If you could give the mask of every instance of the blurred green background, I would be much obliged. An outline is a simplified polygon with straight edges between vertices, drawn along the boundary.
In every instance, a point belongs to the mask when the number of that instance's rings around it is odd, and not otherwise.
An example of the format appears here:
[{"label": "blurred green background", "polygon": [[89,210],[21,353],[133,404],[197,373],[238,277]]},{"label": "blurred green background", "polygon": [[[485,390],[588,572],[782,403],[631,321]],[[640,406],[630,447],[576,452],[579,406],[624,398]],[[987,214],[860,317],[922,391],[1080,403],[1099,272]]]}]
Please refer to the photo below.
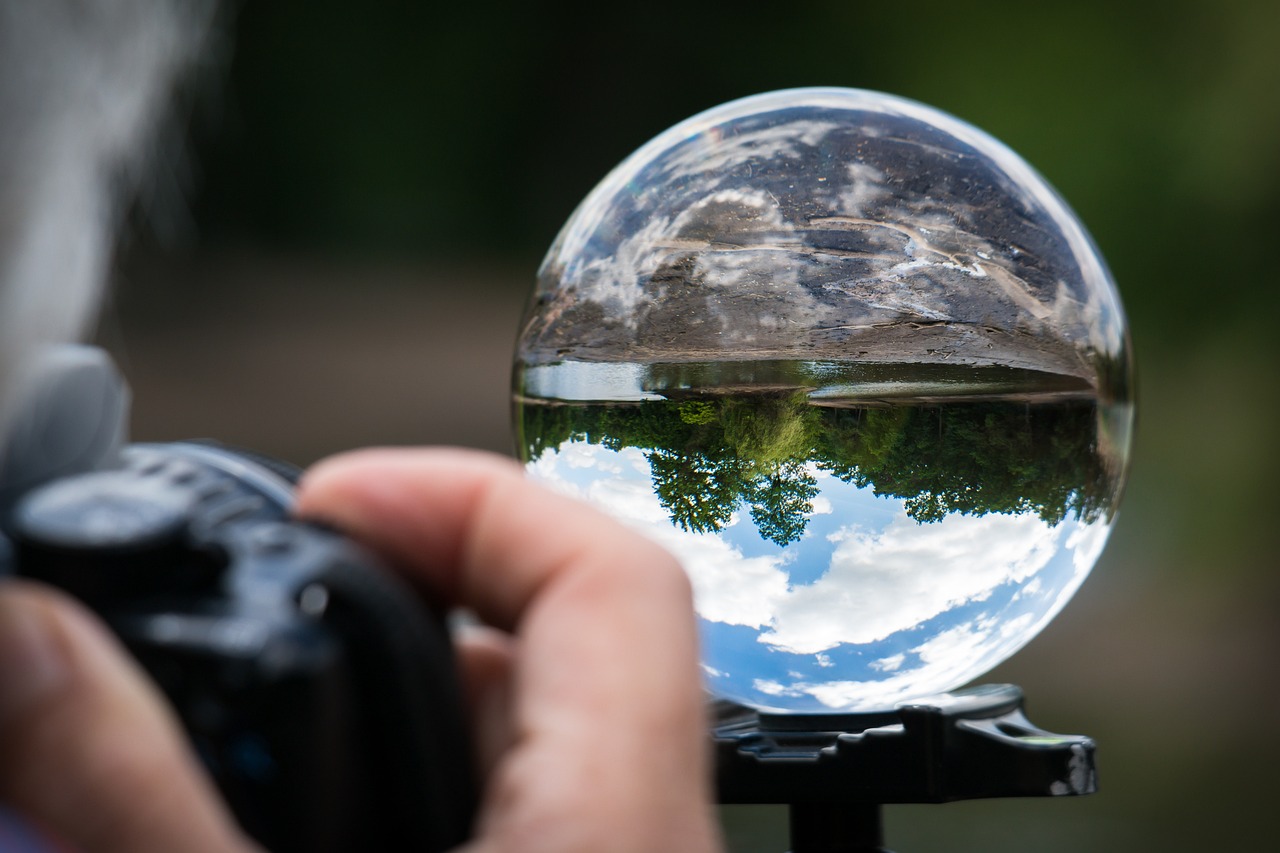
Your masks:
[{"label": "blurred green background", "polygon": [[[986,129],[1028,158],[1076,208],[1110,262],[1128,308],[1139,365],[1139,426],[1129,493],[1109,549],[1072,606],[1031,646],[989,677],[1023,685],[1033,721],[1051,730],[1084,732],[1098,739],[1102,793],[1080,800],[1005,801],[887,809],[888,844],[899,851],[1178,851],[1271,849],[1278,741],[1276,528],[1277,311],[1280,299],[1273,262],[1280,229],[1280,10],[1274,0],[961,4],[923,0],[911,4],[796,1],[771,8],[693,3],[448,4],[278,0],[230,8],[185,104],[188,156],[164,161],[178,179],[160,182],[145,204],[150,220],[123,252],[115,292],[98,336],[117,353],[136,391],[136,436],[154,440],[207,434],[304,463],[341,448],[378,443],[456,443],[510,452],[507,376],[517,320],[539,258],[579,199],[628,152],[679,119],[733,97],[799,85],[875,88],[925,101]],[[786,823],[777,808],[725,809],[733,851],[783,851]]]}]

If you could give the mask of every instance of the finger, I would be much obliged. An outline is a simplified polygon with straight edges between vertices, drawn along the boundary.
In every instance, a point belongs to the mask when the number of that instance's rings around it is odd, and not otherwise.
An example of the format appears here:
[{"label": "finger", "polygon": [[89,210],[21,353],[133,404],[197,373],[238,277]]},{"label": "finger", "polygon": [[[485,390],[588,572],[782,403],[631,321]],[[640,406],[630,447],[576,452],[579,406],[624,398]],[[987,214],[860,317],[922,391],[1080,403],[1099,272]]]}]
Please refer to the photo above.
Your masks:
[{"label": "finger", "polygon": [[492,624],[515,631],[514,712],[517,741],[490,782],[485,818],[494,838],[535,839],[539,850],[696,849],[714,836],[709,815],[705,704],[697,662],[696,629],[687,577],[671,556],[653,543],[598,512],[533,484],[512,463],[482,454],[456,450],[363,451],[323,463],[304,477],[298,494],[299,512],[335,523]]},{"label": "finger", "polygon": [[16,581],[0,583],[0,800],[76,848],[95,851],[183,850],[188,851],[237,851],[250,849],[191,755],[179,729],[158,694],[112,636],[79,605],[55,591]]},{"label": "finger", "polygon": [[465,626],[458,632],[455,641],[464,696],[469,708],[477,763],[482,779],[490,776],[502,755],[506,753],[514,742],[514,728],[512,716],[512,686],[514,645],[509,635],[484,626]]}]

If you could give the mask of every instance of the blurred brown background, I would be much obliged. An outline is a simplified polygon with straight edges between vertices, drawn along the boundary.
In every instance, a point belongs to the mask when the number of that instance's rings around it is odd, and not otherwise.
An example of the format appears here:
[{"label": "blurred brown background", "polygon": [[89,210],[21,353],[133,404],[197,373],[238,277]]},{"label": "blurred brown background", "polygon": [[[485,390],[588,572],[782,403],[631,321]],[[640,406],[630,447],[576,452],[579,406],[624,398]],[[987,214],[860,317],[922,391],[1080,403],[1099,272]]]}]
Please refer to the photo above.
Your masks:
[{"label": "blurred brown background", "polygon": [[[1082,800],[1006,801],[888,809],[888,843],[899,851],[1178,851],[1271,849],[1279,718],[1276,545],[1277,285],[1273,261],[1280,209],[1280,5],[1268,0],[1171,0],[1157,7],[1096,0],[1073,4],[794,2],[762,15],[742,7],[687,3],[535,5],[281,0],[228,7],[222,32],[186,104],[189,156],[167,162],[177,177],[141,207],[99,335],[117,354],[136,391],[136,438],[211,436],[303,463],[345,448],[369,444],[453,443],[510,452],[507,373],[518,318],[540,256],[580,198],[623,156],[673,122],[732,97],[805,84],[876,88],[931,103],[992,132],[1037,166],[1081,214],[1110,262],[1128,306],[1139,364],[1139,427],[1130,490],[1110,547],[1078,598],[1038,640],[989,678],[1023,685],[1033,721],[1051,730],[1087,732],[1099,741],[1102,793]],[[726,809],[733,851],[783,851],[787,841],[779,809]]]}]

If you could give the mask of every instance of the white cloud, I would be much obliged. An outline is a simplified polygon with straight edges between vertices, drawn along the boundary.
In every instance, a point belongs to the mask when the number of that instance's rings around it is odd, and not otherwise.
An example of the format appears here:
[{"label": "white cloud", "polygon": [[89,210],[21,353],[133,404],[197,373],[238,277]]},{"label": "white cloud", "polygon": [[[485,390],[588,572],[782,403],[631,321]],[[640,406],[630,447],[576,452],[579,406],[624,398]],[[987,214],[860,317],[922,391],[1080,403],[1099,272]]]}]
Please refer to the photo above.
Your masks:
[{"label": "white cloud", "polygon": [[[588,500],[659,543],[678,556],[691,578],[697,613],[709,621],[760,628],[770,623],[779,601],[787,595],[788,583],[784,557],[776,555],[749,557],[714,533],[697,533],[681,530],[671,524],[669,517],[653,492],[648,465],[642,451],[629,447],[617,452],[600,449],[597,453],[579,453],[580,444],[565,444],[557,451],[546,452],[529,470],[534,477],[558,489]],[[592,472],[585,487],[567,481],[575,472]],[[612,475],[597,478],[593,475],[600,472]],[[731,527],[738,522],[736,516],[726,526]],[[573,472],[563,472],[562,465]]]},{"label": "white cloud", "polygon": [[920,525],[902,513],[881,532],[867,532],[851,526],[841,530],[828,572],[812,584],[795,588],[778,603],[771,630],[760,637],[761,642],[793,653],[814,654],[845,643],[870,643],[915,626],[962,603],[983,600],[1004,582],[1027,579],[1045,565],[1055,552],[1059,532],[1032,515],[953,516],[928,525]]},{"label": "white cloud", "polygon": [[[895,669],[893,677],[872,681],[836,681],[816,683],[775,684],[774,696],[811,696],[827,707],[844,710],[881,709],[900,703],[951,690],[979,676],[1021,646],[1025,639],[1024,630],[1032,618],[1029,613],[1004,624],[989,619],[984,625],[975,620],[942,632],[911,650],[921,660],[918,665]],[[898,660],[899,668],[906,659],[906,655],[896,655],[886,660]]]},{"label": "white cloud", "polygon": [[1087,574],[1093,567],[1101,553],[1109,536],[1111,525],[1099,522],[1089,525],[1080,525],[1071,533],[1065,545],[1073,550],[1073,563],[1077,574],[1082,575]]},{"label": "white cloud", "polygon": [[549,451],[544,453],[536,460],[526,465],[526,473],[533,479],[545,486],[559,492],[581,500],[585,498],[583,490],[575,483],[570,482],[565,479],[560,470],[559,451]]},{"label": "white cloud", "polygon": [[1077,524],[1067,537],[1066,546],[1072,549],[1073,574],[1065,583],[1053,590],[1056,596],[1053,602],[1039,614],[1039,618],[1035,625],[1026,632],[1024,643],[1039,634],[1057,615],[1075,594],[1088,575],[1107,540],[1111,526],[1100,521],[1090,525]]},{"label": "white cloud", "polygon": [[641,229],[620,242],[615,251],[585,263],[575,260],[572,274],[566,273],[565,280],[576,280],[581,290],[580,297],[605,305],[612,316],[622,318],[629,327],[634,326],[641,305],[650,304],[661,297],[661,293],[648,293],[640,286],[641,279],[653,275],[670,253],[665,246],[673,237],[670,219],[655,215]]},{"label": "white cloud", "polygon": [[905,659],[905,653],[900,653],[888,657],[882,658],[871,663],[870,668],[878,671],[891,672],[899,670]]},{"label": "white cloud", "polygon": [[592,469],[605,473],[618,473],[622,472],[622,466],[617,458],[617,454],[604,455],[603,450],[599,445],[594,445],[583,442],[570,444],[562,448],[560,452],[561,458],[568,467],[576,469]]},{"label": "white cloud", "polygon": [[775,680],[755,679],[753,683],[754,689],[767,695],[777,696],[794,694],[794,690],[785,687]]},{"label": "white cloud", "polygon": [[655,537],[660,543],[679,553],[692,582],[696,610],[701,617],[714,622],[760,628],[769,624],[780,602],[787,595],[788,575],[781,569],[782,559],[774,556],[745,557],[742,552],[710,534],[696,534],[676,531]]}]

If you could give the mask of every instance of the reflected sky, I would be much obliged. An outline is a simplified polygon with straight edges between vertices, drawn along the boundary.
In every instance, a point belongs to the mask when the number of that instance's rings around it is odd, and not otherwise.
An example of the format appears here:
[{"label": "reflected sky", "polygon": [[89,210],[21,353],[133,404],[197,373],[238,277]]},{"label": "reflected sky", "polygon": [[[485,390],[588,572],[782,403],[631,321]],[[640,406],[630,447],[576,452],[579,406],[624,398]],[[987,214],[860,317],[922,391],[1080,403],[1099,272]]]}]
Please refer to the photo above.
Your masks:
[{"label": "reflected sky", "polygon": [[528,464],[533,478],[597,504],[679,555],[692,579],[704,642],[704,665],[709,687],[717,694],[764,709],[794,712],[826,712],[890,707],[897,701],[952,689],[989,670],[1034,637],[1071,597],[1094,563],[1110,528],[1105,519],[1086,524],[1070,516],[1053,526],[1034,514],[951,515],[925,525],[909,517],[901,499],[879,495],[810,465],[807,471],[819,485],[807,526],[798,540],[783,547],[761,536],[743,507],[719,530],[698,532],[679,528],[656,496],[646,451],[631,446],[613,450],[599,444],[570,439]]}]

